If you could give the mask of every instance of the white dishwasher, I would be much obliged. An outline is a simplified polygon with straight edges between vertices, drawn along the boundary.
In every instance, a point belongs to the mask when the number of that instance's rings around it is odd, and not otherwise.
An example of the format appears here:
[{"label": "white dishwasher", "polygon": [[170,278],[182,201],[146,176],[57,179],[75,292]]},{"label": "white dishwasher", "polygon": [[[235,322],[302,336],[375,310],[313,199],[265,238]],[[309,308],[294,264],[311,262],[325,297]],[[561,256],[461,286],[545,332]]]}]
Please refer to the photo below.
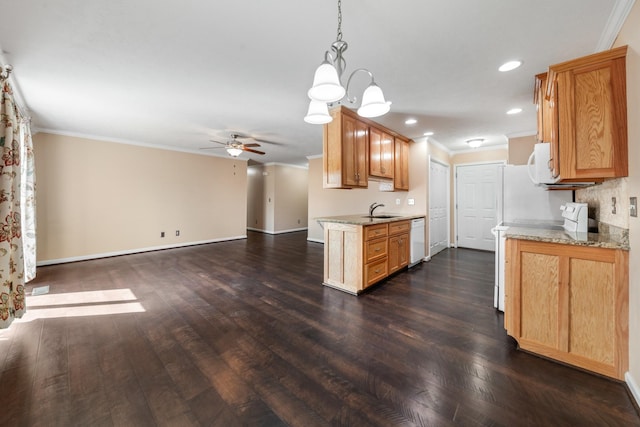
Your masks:
[{"label": "white dishwasher", "polygon": [[410,259],[409,268],[419,263],[424,259],[425,253],[425,218],[418,218],[411,221],[410,245]]}]

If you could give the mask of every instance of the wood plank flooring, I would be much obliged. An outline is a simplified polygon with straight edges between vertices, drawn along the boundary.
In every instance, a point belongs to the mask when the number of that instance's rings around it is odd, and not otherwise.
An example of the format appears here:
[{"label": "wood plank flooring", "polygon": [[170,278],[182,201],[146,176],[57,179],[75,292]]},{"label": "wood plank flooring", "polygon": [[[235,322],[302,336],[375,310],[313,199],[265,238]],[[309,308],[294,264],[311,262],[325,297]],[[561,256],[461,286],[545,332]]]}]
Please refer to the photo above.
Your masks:
[{"label": "wood plank flooring", "polygon": [[30,297],[29,317],[0,332],[0,425],[5,426],[348,426],[640,426],[640,419],[624,384],[574,369],[519,351],[503,329],[503,316],[493,308],[493,253],[450,248],[417,268],[396,275],[358,298],[321,285],[323,245],[306,241],[306,232],[274,236],[250,232],[249,239],[38,268],[38,277],[28,288],[50,285],[50,294]]}]

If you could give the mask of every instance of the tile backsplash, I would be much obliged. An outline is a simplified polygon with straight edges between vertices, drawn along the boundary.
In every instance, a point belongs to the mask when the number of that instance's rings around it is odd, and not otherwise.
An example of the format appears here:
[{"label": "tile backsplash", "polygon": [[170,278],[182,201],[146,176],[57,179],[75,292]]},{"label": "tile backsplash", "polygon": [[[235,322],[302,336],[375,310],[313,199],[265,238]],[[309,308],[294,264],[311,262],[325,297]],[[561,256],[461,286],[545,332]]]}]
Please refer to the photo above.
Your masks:
[{"label": "tile backsplash", "polygon": [[[601,184],[582,189],[576,191],[576,202],[588,203],[589,209],[589,217],[594,219],[599,222],[623,229],[629,229],[629,207],[628,178],[619,178],[605,181]],[[616,213],[612,213],[613,207],[612,198],[615,197],[616,201],[615,209]]]}]

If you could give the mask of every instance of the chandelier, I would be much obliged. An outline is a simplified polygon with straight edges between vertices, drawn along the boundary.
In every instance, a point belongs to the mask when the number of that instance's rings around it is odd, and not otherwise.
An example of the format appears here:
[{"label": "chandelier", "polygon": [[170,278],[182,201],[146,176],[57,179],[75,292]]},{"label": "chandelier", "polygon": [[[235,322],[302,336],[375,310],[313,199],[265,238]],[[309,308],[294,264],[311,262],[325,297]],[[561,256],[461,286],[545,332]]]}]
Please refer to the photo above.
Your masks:
[{"label": "chandelier", "polygon": [[306,122],[314,124],[322,124],[329,123],[332,119],[328,111],[328,106],[346,101],[351,104],[357,104],[357,98],[349,95],[349,86],[354,75],[359,72],[368,74],[370,81],[362,96],[362,102],[356,113],[363,117],[377,117],[386,114],[390,109],[391,102],[385,101],[382,90],[376,85],[372,72],[362,67],[352,72],[347,81],[346,89],[341,82],[341,78],[346,66],[346,61],[343,55],[349,45],[343,40],[341,27],[342,21],[341,0],[338,0],[338,20],[337,39],[332,43],[331,48],[333,55],[326,50],[324,60],[315,72],[313,84],[307,95],[311,98],[307,114],[304,118]]}]

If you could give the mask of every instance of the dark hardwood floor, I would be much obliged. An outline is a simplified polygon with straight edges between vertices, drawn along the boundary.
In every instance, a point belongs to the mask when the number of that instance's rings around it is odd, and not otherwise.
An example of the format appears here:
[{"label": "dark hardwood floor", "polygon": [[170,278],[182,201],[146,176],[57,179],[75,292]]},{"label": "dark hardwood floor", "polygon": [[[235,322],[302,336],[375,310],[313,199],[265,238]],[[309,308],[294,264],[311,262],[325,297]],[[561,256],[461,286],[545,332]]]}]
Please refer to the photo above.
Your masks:
[{"label": "dark hardwood floor", "polygon": [[323,246],[306,241],[306,232],[274,236],[251,232],[248,239],[39,268],[37,278],[28,288],[50,286],[50,294],[29,297],[29,317],[0,332],[0,426],[236,426],[301,426],[332,425],[371,426],[423,425],[440,426],[639,426],[640,419],[624,384],[555,363],[517,350],[514,341],[505,335],[502,315],[493,308],[493,253],[450,248],[417,268],[396,275],[359,298],[321,285]]}]

